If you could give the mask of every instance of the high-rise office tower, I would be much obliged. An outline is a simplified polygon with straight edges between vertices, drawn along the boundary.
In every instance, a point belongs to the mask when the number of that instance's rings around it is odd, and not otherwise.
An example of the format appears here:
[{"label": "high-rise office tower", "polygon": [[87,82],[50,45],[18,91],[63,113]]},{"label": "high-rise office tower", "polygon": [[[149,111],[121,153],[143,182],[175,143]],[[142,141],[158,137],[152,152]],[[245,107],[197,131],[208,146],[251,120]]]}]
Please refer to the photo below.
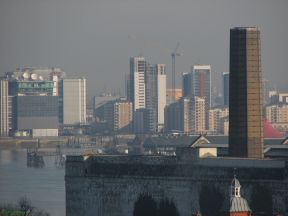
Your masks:
[{"label": "high-rise office tower", "polygon": [[192,81],[193,93],[192,97],[200,97],[205,99],[205,109],[206,129],[208,129],[209,121],[209,110],[211,107],[211,66],[209,65],[194,65],[192,68]]},{"label": "high-rise office tower", "polygon": [[159,131],[163,128],[164,124],[164,109],[166,105],[166,81],[165,64],[157,64],[152,66],[147,64],[145,75],[146,87],[146,108],[150,112],[150,116],[151,124],[150,122],[151,128],[150,132],[151,131]]},{"label": "high-rise office tower", "polygon": [[[142,109],[137,109],[133,114],[133,129],[134,133],[139,134],[146,134],[153,133],[154,131],[154,125],[152,119],[150,110],[145,108],[140,108]],[[153,125],[151,125],[152,123]]]},{"label": "high-rise office tower", "polygon": [[[181,115],[182,111],[179,100],[166,106],[164,112],[165,116],[164,129],[166,132],[179,131],[183,130],[182,129],[181,120]],[[182,100],[181,98],[180,100]]]},{"label": "high-rise office tower", "polygon": [[192,68],[192,80],[193,90],[194,95],[193,96],[201,97],[205,97],[205,103],[206,109],[208,109],[209,110],[211,106],[211,66],[209,65],[194,65]]},{"label": "high-rise office tower", "polygon": [[[162,129],[164,125],[164,109],[166,105],[166,80],[165,65],[163,64],[150,65],[145,61],[144,57],[130,57],[130,74],[127,83],[126,81],[127,96],[128,100],[133,103],[134,117],[134,126],[141,129],[135,129],[135,131],[146,133],[158,131]],[[145,116],[145,121],[141,121],[138,119],[144,119],[140,116]],[[138,109],[142,109],[141,110],[137,112]]]},{"label": "high-rise office tower", "polygon": [[9,134],[9,112],[11,112],[11,107],[9,107],[9,103],[8,88],[8,80],[4,79],[3,79],[1,80],[0,81],[0,136],[8,136]]},{"label": "high-rise office tower", "polygon": [[179,132],[190,133],[191,131],[191,98],[187,97],[182,97],[176,102],[172,103],[169,105],[165,107],[165,131],[170,132],[174,131]]},{"label": "high-rise office tower", "polygon": [[223,102],[224,106],[229,106],[229,72],[223,72],[222,74],[223,90]]},{"label": "high-rise office tower", "polygon": [[157,82],[157,131],[160,131],[164,126],[164,111],[166,104],[166,79],[165,64],[156,64]]},{"label": "high-rise office tower", "polygon": [[191,108],[190,112],[191,112],[190,116],[191,127],[191,131],[195,134],[203,133],[206,129],[206,115],[205,110],[206,112],[205,106],[206,102],[204,97],[199,97],[195,96],[197,97],[191,98],[190,106]]},{"label": "high-rise office tower", "polygon": [[128,92],[127,93],[128,100],[132,102],[133,104],[133,109],[134,111],[138,109],[145,108],[146,108],[145,97],[145,80],[146,62],[144,57],[131,57],[130,60],[130,68],[129,83],[127,87]]},{"label": "high-rise office tower", "polygon": [[229,156],[238,157],[259,158],[263,158],[263,138],[262,115],[262,78],[261,65],[260,30],[256,27],[237,27],[230,30],[230,61],[229,114]]},{"label": "high-rise office tower", "polygon": [[191,98],[187,97],[188,98],[184,97],[179,100],[180,106],[180,116],[181,116],[179,120],[180,120],[180,128],[179,128],[181,132],[187,133],[191,132]]},{"label": "high-rise office tower", "polygon": [[65,125],[69,125],[86,123],[86,79],[84,78],[75,78],[73,79],[64,79],[60,81],[59,86],[60,108],[60,122]]},{"label": "high-rise office tower", "polygon": [[193,90],[192,85],[192,73],[190,73],[184,72],[182,75],[182,96],[185,97],[191,97],[192,95]]}]

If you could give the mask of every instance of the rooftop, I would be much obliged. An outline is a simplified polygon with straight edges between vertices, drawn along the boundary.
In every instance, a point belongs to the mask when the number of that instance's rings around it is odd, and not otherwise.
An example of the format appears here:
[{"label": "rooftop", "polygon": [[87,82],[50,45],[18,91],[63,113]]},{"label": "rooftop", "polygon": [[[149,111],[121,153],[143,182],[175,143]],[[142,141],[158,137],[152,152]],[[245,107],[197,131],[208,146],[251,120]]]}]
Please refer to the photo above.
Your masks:
[{"label": "rooftop", "polygon": [[235,27],[231,29],[236,30],[242,30],[255,31],[260,30],[259,27],[253,26],[249,27]]},{"label": "rooftop", "polygon": [[247,202],[244,198],[240,197],[232,197],[231,200],[226,200],[224,203],[224,211],[233,212],[251,212],[251,210]]}]

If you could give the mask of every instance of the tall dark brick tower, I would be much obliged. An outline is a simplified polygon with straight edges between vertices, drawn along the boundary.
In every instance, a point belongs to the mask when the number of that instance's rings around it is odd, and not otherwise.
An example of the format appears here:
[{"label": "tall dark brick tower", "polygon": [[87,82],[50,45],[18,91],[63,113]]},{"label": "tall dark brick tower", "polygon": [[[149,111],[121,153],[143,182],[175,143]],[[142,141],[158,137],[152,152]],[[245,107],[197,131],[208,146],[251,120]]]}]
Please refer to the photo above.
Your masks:
[{"label": "tall dark brick tower", "polygon": [[263,138],[262,115],[262,85],[261,58],[260,35],[260,30],[256,27],[237,27],[230,30],[230,85],[229,89],[230,93],[229,98],[229,152],[230,156],[235,157],[263,158]]}]

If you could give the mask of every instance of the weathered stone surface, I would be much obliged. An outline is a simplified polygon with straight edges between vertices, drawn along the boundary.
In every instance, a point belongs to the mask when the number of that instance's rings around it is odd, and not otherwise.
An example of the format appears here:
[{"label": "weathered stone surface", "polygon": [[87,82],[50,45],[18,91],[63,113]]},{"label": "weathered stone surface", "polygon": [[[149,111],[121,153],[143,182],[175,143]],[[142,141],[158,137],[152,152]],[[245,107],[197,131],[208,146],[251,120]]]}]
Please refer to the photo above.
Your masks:
[{"label": "weathered stone surface", "polygon": [[[223,167],[219,161],[199,159],[200,160],[183,161],[176,157],[150,156],[95,156],[88,158],[84,158],[80,156],[70,156],[66,162],[66,216],[73,216],[79,215],[86,216],[99,215],[124,216],[132,216],[135,203],[141,194],[149,194],[158,203],[164,199],[172,200],[181,216],[188,216],[200,209],[199,202],[199,196],[202,185],[214,185],[225,197],[229,196],[229,186],[233,177],[234,167],[228,164],[234,164],[238,161],[233,160],[223,159]],[[237,167],[237,177],[241,181],[242,189],[242,195],[250,201],[252,188],[256,185],[262,185],[268,188],[272,193],[274,211],[286,212],[288,208],[286,201],[288,198],[288,187],[287,166],[284,161],[263,161],[263,165],[256,165],[260,161],[254,163],[252,160]]]}]

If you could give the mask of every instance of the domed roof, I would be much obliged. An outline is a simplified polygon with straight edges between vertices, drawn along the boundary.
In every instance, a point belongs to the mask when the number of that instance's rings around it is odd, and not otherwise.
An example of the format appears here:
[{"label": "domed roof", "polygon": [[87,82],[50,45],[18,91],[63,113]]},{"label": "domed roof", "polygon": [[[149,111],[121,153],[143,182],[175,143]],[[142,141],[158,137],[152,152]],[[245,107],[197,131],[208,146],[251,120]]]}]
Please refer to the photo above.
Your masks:
[{"label": "domed roof", "polygon": [[223,203],[222,210],[222,211],[227,212],[251,212],[251,210],[248,203],[245,198],[239,197],[231,197],[229,201],[229,199],[225,199]]},{"label": "domed roof", "polygon": [[241,187],[240,183],[236,177],[234,177],[231,184],[232,187]]},{"label": "domed roof", "polygon": [[241,197],[232,197],[230,201],[230,207],[229,211],[232,212],[247,212],[247,211],[251,212],[251,210],[246,200],[247,199],[245,199]]},{"label": "domed roof", "polygon": [[225,199],[223,207],[225,207],[222,209],[226,212],[251,212],[251,210],[246,200],[246,199],[243,198],[242,199],[240,189],[241,191],[241,187],[240,183],[236,177],[235,175],[234,177],[231,184],[230,192],[230,199]]}]

